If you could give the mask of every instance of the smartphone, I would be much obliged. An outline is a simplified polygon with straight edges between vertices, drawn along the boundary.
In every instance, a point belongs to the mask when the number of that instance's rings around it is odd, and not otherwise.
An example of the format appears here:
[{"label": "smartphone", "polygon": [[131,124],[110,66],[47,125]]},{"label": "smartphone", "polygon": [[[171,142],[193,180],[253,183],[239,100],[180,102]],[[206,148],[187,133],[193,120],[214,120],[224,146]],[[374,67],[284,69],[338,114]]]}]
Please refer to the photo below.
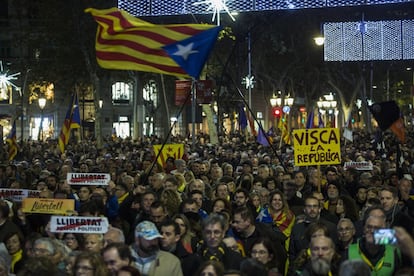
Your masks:
[{"label": "smartphone", "polygon": [[392,245],[397,243],[397,239],[395,235],[395,230],[393,229],[378,229],[374,231],[374,240],[375,244],[381,245],[392,244]]}]

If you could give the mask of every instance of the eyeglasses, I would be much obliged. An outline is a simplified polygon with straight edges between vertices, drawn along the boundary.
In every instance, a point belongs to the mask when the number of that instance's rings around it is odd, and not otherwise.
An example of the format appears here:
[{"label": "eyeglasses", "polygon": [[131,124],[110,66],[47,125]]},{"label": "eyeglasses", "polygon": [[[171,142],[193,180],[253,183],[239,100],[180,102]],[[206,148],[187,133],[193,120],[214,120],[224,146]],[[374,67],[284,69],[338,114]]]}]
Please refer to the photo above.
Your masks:
[{"label": "eyeglasses", "polygon": [[345,228],[339,228],[336,230],[340,233],[343,233],[352,231],[354,229],[352,228],[347,227]]},{"label": "eyeglasses", "polygon": [[96,270],[92,267],[86,266],[76,266],[76,270],[84,270],[91,271]]},{"label": "eyeglasses", "polygon": [[264,250],[253,250],[251,253],[251,255],[263,255],[268,254],[268,252]]}]

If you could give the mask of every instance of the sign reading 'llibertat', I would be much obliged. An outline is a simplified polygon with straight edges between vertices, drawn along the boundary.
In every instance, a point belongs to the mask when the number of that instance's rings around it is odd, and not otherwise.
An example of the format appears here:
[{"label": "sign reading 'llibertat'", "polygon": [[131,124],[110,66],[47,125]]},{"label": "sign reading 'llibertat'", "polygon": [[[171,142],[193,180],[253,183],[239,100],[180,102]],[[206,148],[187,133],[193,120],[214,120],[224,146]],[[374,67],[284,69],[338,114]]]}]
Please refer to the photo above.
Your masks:
[{"label": "sign reading 'llibertat'", "polygon": [[37,190],[19,189],[0,189],[0,198],[6,199],[10,199],[16,202],[20,202],[24,199],[22,198],[33,197],[38,197],[40,193],[41,192]]},{"label": "sign reading 'llibertat'", "polygon": [[341,164],[340,140],[339,129],[335,128],[315,128],[313,129],[299,129],[293,131],[295,166],[326,165]]},{"label": "sign reading 'llibertat'", "polygon": [[107,217],[87,217],[65,216],[51,216],[50,226],[51,228],[51,232],[62,233],[107,233],[109,225]]},{"label": "sign reading 'llibertat'", "polygon": [[22,211],[25,213],[30,213],[53,214],[60,215],[69,214],[74,214],[74,199],[65,199],[43,198],[24,198],[22,202]]},{"label": "sign reading 'llibertat'", "polygon": [[110,180],[110,174],[104,173],[68,173],[67,176],[67,181],[69,185],[108,185],[108,184]]}]

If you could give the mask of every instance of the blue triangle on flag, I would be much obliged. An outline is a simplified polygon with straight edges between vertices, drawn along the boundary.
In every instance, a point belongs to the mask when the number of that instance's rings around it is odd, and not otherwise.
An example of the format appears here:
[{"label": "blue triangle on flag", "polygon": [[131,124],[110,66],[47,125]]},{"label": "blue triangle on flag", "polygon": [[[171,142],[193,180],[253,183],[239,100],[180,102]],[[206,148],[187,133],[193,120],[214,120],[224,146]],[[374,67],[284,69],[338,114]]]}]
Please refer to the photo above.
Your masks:
[{"label": "blue triangle on flag", "polygon": [[168,54],[180,67],[186,71],[188,75],[196,79],[198,79],[211,50],[215,43],[217,39],[218,34],[222,27],[217,26],[190,37],[184,40],[179,41],[175,43],[164,46],[163,48]]}]

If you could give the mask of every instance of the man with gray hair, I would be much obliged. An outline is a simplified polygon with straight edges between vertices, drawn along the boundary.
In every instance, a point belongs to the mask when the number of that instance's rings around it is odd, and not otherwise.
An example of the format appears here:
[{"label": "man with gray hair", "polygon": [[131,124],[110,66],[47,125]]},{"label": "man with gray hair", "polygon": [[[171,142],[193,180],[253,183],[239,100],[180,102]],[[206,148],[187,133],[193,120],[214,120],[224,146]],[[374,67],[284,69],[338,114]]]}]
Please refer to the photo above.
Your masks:
[{"label": "man with gray hair", "polygon": [[222,263],[226,270],[233,269],[239,269],[240,263],[242,259],[241,255],[226,246],[222,239],[224,239],[227,227],[226,228],[227,223],[224,217],[220,215],[212,213],[208,217],[203,220],[202,227],[203,241],[198,245],[197,252],[201,257],[204,261],[211,260],[215,260]]},{"label": "man with gray hair", "polygon": [[180,261],[176,256],[168,252],[160,250],[159,245],[159,238],[163,238],[159,232],[155,224],[149,221],[143,221],[138,224],[135,230],[135,242],[131,247],[131,254],[135,260],[134,263],[142,275],[161,276],[167,275],[182,276],[183,274]]}]

